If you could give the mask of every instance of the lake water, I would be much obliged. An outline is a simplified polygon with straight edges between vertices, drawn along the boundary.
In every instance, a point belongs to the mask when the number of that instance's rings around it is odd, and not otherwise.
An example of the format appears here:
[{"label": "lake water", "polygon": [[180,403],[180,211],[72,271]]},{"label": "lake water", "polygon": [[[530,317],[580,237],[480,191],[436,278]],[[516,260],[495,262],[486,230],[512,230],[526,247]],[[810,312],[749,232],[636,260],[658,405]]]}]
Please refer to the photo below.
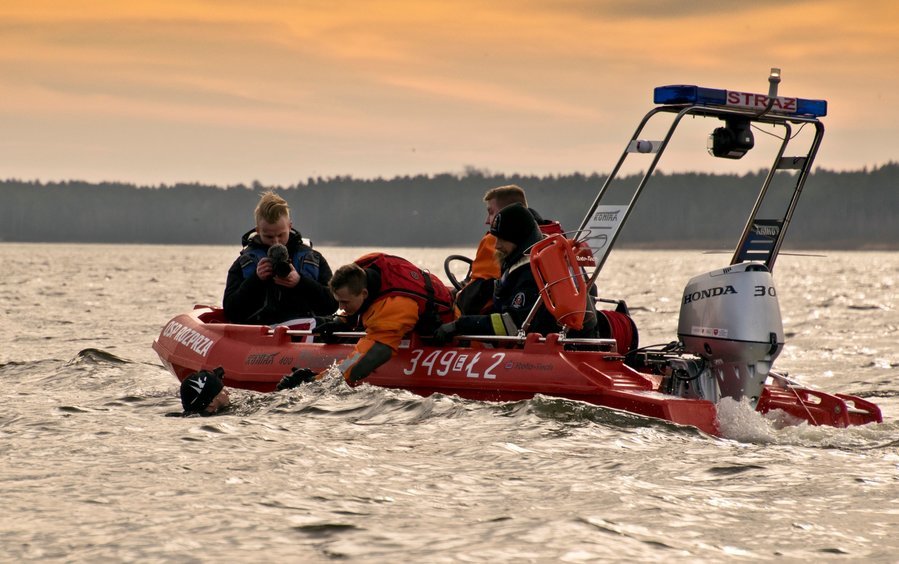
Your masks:
[{"label": "lake water", "polygon": [[[884,424],[845,429],[778,426],[737,404],[722,408],[723,439],[581,403],[541,397],[525,402],[490,404],[440,396],[428,398],[366,386],[353,390],[333,381],[270,394],[235,390],[231,412],[210,418],[171,417],[180,412],[177,380],[163,368],[149,345],[169,318],[198,304],[220,304],[227,269],[239,250],[233,247],[0,244],[0,256],[7,265],[0,279],[0,437],[0,561],[91,561],[506,562],[829,560],[899,562],[899,314],[896,301],[899,253],[828,253],[823,257],[781,255],[775,269],[788,345],[774,366],[810,386],[870,398],[883,408]],[[680,291],[690,276],[726,265],[730,255],[690,251],[616,251],[598,281],[602,296],[626,299],[639,326],[642,345],[674,341]],[[389,249],[441,274],[444,256],[474,249]],[[371,249],[321,248],[334,268]]]}]

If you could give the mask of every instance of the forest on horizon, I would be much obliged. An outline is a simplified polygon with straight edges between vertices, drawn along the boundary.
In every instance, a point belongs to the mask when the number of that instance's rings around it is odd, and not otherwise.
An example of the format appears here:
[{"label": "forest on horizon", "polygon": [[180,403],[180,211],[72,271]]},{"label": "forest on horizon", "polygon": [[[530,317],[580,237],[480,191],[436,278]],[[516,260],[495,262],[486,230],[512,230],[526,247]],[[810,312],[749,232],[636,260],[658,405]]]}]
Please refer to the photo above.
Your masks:
[{"label": "forest on horizon", "polygon": [[[225,187],[193,183],[149,186],[110,182],[90,183],[81,181],[45,182],[12,179],[0,181],[0,242],[144,243],[149,244],[240,244],[240,236],[253,226],[253,210],[261,193],[272,187],[290,203],[294,225],[317,245],[385,247],[408,246],[438,247],[475,245],[485,230],[483,192],[499,185],[516,184],[525,188],[530,205],[546,218],[559,220],[566,229],[576,230],[606,177],[597,173],[539,176],[492,174],[470,168],[462,174],[400,176],[389,179],[358,179],[347,176],[308,179],[291,186],[238,185]],[[735,243],[765,177],[765,170],[738,176],[697,173],[655,174],[621,234],[620,245],[633,247],[730,249]],[[787,235],[785,247],[811,249],[899,249],[899,191],[899,163],[890,163],[870,170],[842,171],[816,170],[809,177]],[[634,175],[616,181],[616,186],[635,186],[641,177]]]}]

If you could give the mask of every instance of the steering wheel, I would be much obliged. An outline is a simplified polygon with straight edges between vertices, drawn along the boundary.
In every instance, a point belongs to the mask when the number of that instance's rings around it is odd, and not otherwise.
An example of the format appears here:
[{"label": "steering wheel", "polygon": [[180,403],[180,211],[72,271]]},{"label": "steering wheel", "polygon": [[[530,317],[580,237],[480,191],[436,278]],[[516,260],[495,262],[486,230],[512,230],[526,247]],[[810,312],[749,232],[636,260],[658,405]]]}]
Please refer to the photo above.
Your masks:
[{"label": "steering wheel", "polygon": [[[444,262],[444,269],[448,279],[457,292],[459,290],[468,283],[470,277],[473,260],[467,257],[460,255],[449,255]],[[467,264],[467,271],[463,280],[460,283],[451,270],[450,265],[452,261],[459,261]]]}]

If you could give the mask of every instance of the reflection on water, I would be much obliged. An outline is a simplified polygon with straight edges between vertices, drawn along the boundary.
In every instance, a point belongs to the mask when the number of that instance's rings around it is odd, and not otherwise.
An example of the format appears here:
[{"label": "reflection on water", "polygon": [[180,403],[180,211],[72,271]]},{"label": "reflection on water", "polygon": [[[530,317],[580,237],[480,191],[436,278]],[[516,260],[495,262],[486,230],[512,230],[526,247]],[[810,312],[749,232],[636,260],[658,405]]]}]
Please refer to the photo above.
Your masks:
[{"label": "reflection on water", "polygon": [[[0,256],[19,266],[0,279],[0,377],[6,389],[0,400],[3,457],[0,472],[5,507],[0,516],[0,560],[121,561],[171,560],[410,561],[557,561],[632,560],[719,561],[732,558],[806,560],[828,558],[891,562],[899,549],[895,503],[899,473],[897,317],[893,291],[899,253],[833,253],[824,259],[781,256],[775,272],[789,343],[776,365],[795,379],[823,389],[874,398],[884,411],[884,425],[843,429],[784,426],[733,401],[721,406],[723,440],[696,431],[590,405],[546,397],[504,404],[465,401],[440,395],[427,398],[366,386],[350,390],[334,379],[271,395],[235,390],[234,407],[222,416],[181,418],[175,379],[162,368],[149,345],[167,319],[197,303],[220,304],[226,269],[237,251],[230,247],[88,246],[0,245]],[[673,340],[681,288],[692,275],[721,266],[727,257],[697,253],[633,251],[613,254],[599,282],[603,296],[626,298],[639,325],[642,345]],[[390,249],[442,275],[443,256],[463,250]],[[370,249],[324,249],[334,267]]]}]

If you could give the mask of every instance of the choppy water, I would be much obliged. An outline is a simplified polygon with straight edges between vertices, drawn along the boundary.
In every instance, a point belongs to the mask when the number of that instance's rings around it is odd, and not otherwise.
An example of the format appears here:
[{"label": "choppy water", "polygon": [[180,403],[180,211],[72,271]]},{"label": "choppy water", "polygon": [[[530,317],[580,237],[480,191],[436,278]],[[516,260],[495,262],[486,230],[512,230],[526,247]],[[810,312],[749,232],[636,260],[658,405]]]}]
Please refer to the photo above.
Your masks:
[{"label": "choppy water", "polygon": [[[149,345],[167,319],[197,303],[220,304],[226,271],[237,250],[229,247],[1,245],[0,256],[6,266],[0,280],[0,450],[0,561],[228,561],[513,562],[792,560],[899,561],[899,315],[895,298],[899,253],[829,253],[826,258],[782,256],[775,270],[789,344],[775,366],[809,385],[873,398],[885,412],[883,425],[844,429],[800,427],[780,428],[739,406],[722,406],[724,439],[575,402],[545,398],[506,404],[479,403],[439,396],[427,398],[365,386],[353,391],[334,381],[270,395],[236,390],[234,410],[212,418],[167,417],[180,411],[176,379],[163,369]],[[725,264],[730,257],[689,252],[614,252],[600,281],[602,295],[627,298],[641,331],[641,344],[674,340],[679,292],[690,276]],[[437,272],[451,250],[392,249]],[[369,249],[322,249],[335,267]]]}]

